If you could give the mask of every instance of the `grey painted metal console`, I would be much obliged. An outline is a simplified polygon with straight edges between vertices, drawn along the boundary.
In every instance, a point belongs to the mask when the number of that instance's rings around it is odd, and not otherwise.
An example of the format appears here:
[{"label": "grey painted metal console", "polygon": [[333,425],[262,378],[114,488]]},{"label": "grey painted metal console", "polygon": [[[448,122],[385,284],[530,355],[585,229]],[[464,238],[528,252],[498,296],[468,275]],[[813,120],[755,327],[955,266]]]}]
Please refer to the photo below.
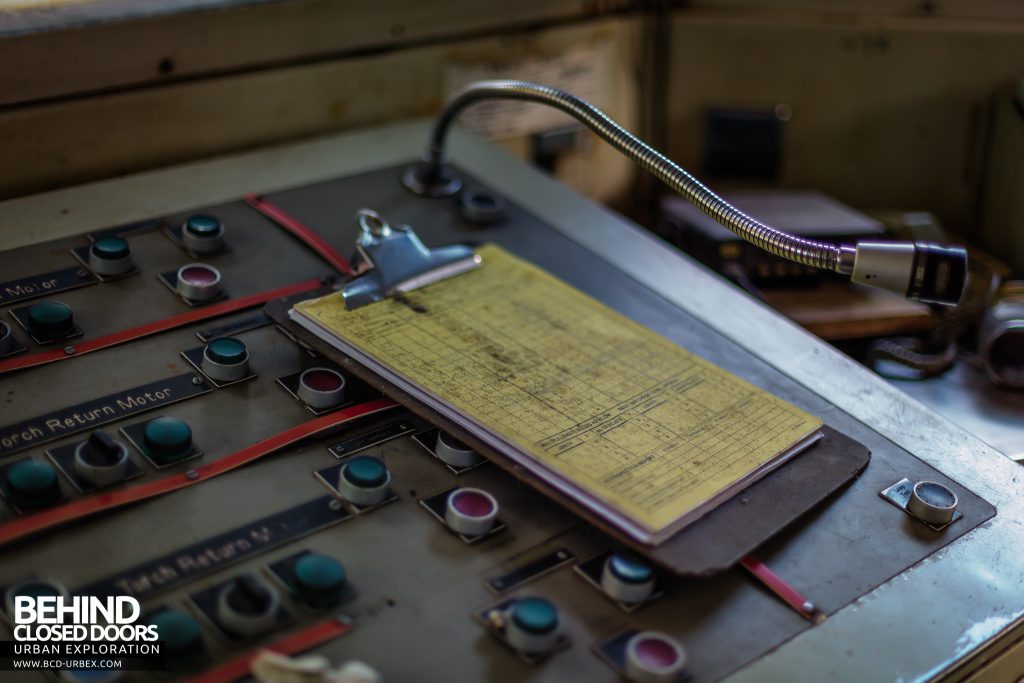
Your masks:
[{"label": "grey painted metal console", "polygon": [[[254,464],[149,501],[102,514],[0,549],[0,586],[35,574],[58,580],[73,591],[99,582],[136,592],[150,612],[169,605],[196,616],[209,654],[196,673],[342,611],[351,618],[354,630],[315,649],[336,661],[357,658],[380,670],[385,680],[516,681],[616,680],[618,674],[595,652],[608,638],[626,629],[665,631],[688,648],[690,681],[835,681],[962,679],[1019,638],[1016,627],[1024,612],[1024,503],[1018,466],[638,228],[477,139],[456,136],[452,160],[473,186],[498,194],[509,204],[503,221],[483,228],[464,221],[453,201],[417,198],[400,187],[399,168],[415,157],[427,134],[426,124],[417,123],[328,138],[0,203],[0,281],[76,266],[68,251],[88,244],[85,233],[160,217],[172,226],[198,211],[220,217],[230,249],[202,260],[220,270],[227,301],[331,273],[327,264],[239,198],[257,191],[308,225],[343,254],[353,250],[356,209],[371,208],[392,222],[411,224],[427,244],[497,242],[700,355],[808,410],[873,452],[862,475],[758,550],[758,555],[828,616],[813,626],[738,568],[707,579],[662,578],[663,597],[635,611],[623,611],[572,568],[615,543],[493,465],[486,464],[456,477],[412,437],[430,427],[393,411],[301,442]],[[159,469],[129,445],[140,476],[117,486],[126,487],[204,466],[315,417],[275,381],[319,364],[305,349],[270,325],[236,334],[246,344],[255,377],[160,406],[151,412],[112,415],[103,429],[123,440],[120,430],[162,415],[187,421],[202,456]],[[180,352],[203,346],[195,333],[252,318],[259,309],[250,309],[63,361],[0,376],[0,428],[196,370]],[[239,553],[238,537],[221,535],[329,494],[321,479],[340,461],[327,449],[382,426],[402,435],[363,451],[384,459],[391,471],[392,502],[346,519],[330,520],[281,544]],[[195,260],[158,229],[129,234],[138,274],[34,299],[68,303],[83,334],[69,345],[191,310],[157,278]],[[541,663],[528,664],[505,648],[472,617],[492,604],[527,595],[547,596],[557,605],[570,644]],[[279,587],[288,617],[268,636],[228,638],[204,612],[202,592],[247,572]],[[308,610],[274,579],[275,564],[305,550],[332,555],[345,564],[353,590],[352,598],[328,613]],[[497,498],[505,530],[470,545],[451,533],[419,503],[456,485],[482,487]],[[959,494],[963,518],[941,532],[930,530],[878,496],[880,491],[903,478],[943,482]],[[85,432],[7,445],[0,467],[27,457],[40,459],[84,438]],[[558,557],[550,570],[506,591],[491,581],[549,554]],[[157,568],[142,566],[167,554],[184,577],[160,589]],[[44,350],[15,328],[29,355]],[[63,495],[73,500],[82,497],[62,474]],[[7,313],[30,301],[0,307],[3,321],[15,325]],[[0,525],[16,517],[10,506],[1,506]]]}]

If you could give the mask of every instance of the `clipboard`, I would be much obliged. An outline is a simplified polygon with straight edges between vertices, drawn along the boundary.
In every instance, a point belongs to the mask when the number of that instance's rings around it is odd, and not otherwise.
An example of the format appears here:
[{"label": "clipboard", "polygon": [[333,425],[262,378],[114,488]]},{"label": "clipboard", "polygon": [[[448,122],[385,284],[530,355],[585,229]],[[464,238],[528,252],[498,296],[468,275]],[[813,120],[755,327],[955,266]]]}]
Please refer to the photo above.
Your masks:
[{"label": "clipboard", "polygon": [[444,415],[378,375],[288,318],[288,311],[297,302],[311,296],[275,301],[268,305],[267,313],[295,338],[405,405],[414,412],[472,446],[491,461],[612,536],[616,541],[633,549],[674,574],[693,576],[708,576],[729,569],[741,558],[776,534],[859,474],[869,462],[870,454],[864,446],[827,427],[821,428],[822,438],[800,455],[745,489],[741,495],[731,498],[663,542],[654,546],[638,542],[554,486],[546,479],[526,470],[512,458]]}]

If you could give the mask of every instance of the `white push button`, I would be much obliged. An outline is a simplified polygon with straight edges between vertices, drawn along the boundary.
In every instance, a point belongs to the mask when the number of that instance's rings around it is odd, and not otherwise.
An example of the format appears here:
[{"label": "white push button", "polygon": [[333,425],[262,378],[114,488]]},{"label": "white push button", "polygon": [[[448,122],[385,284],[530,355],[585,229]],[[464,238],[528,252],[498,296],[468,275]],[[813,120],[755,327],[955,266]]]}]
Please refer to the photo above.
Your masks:
[{"label": "white push button", "polygon": [[947,524],[951,522],[958,506],[958,499],[955,493],[947,487],[935,482],[924,481],[916,483],[907,504],[907,510],[923,521],[937,526]]},{"label": "white push button", "polygon": [[454,467],[468,467],[479,462],[480,456],[470,447],[443,431],[439,431],[437,437],[435,445],[435,454],[444,462]]}]

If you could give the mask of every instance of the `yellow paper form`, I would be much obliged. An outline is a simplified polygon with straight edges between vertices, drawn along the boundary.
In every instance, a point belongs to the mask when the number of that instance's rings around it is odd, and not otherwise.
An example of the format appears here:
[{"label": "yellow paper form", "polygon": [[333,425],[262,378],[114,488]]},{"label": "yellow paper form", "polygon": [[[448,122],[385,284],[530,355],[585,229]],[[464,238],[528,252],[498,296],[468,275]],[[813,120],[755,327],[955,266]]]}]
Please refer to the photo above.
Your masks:
[{"label": "yellow paper form", "polygon": [[396,298],[348,311],[338,293],[296,305],[297,312],[329,333],[447,404],[654,535],[719,496],[818,429],[818,419],[698,357],[532,265],[491,244],[479,249],[482,267]]}]

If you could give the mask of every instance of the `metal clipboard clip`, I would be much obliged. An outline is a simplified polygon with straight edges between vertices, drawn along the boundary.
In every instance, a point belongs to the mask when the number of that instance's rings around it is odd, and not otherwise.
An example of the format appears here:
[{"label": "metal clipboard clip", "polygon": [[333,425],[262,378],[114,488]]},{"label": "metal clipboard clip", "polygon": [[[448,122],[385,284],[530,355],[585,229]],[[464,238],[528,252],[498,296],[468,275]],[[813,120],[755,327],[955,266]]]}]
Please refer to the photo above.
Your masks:
[{"label": "metal clipboard clip", "polygon": [[425,247],[411,227],[404,225],[390,225],[371,209],[361,209],[355,214],[361,232],[356,242],[357,251],[370,269],[348,283],[341,292],[347,308],[351,310],[458,275],[479,266],[482,260],[470,247],[463,245],[448,245],[432,249]]}]

